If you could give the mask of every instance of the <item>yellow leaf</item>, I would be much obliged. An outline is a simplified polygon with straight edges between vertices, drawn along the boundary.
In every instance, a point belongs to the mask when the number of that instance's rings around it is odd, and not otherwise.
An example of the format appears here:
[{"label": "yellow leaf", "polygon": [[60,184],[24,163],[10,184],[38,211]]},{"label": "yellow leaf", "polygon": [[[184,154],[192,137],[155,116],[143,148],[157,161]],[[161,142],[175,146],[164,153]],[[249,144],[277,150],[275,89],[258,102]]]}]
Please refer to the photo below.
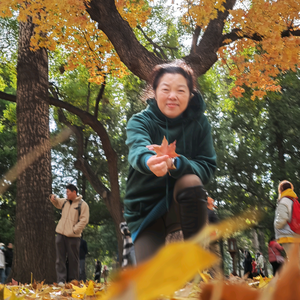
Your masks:
[{"label": "yellow leaf", "polygon": [[228,237],[235,232],[240,231],[255,225],[262,216],[262,212],[253,208],[250,210],[248,210],[238,216],[225,220],[217,224],[209,225],[204,228],[194,237],[192,239],[193,243],[198,243],[202,245],[207,245],[211,242],[217,240],[222,237]]},{"label": "yellow leaf", "polygon": [[119,279],[112,284],[108,291],[106,299],[113,297],[126,290],[131,283],[135,284],[137,299],[142,300],[151,300],[155,299],[161,295],[170,295],[180,288],[188,281],[192,279],[197,272],[206,269],[218,261],[216,256],[205,250],[198,245],[191,242],[182,242],[169,244],[161,249],[153,258],[133,269],[129,269],[121,273]]},{"label": "yellow leaf", "polygon": [[262,288],[266,286],[271,280],[271,278],[266,278],[268,277],[263,278],[260,274],[259,284],[258,288]]},{"label": "yellow leaf", "polygon": [[87,289],[87,287],[85,285],[81,288],[78,287],[74,285],[72,285],[72,288],[76,291],[72,292],[72,297],[77,298],[78,300],[78,298],[82,299],[83,298],[85,293]]},{"label": "yellow leaf", "polygon": [[89,284],[86,290],[86,295],[89,296],[93,296],[94,294],[94,285],[93,280],[92,282],[90,279]]},{"label": "yellow leaf", "polygon": [[14,295],[16,294],[12,292],[11,296],[10,296],[9,300],[14,300],[19,299]]},{"label": "yellow leaf", "polygon": [[6,299],[12,295],[12,293],[8,288],[4,287],[4,299]]},{"label": "yellow leaf", "polygon": [[210,274],[203,272],[199,272],[200,276],[205,283],[209,282],[212,278],[210,275]]}]

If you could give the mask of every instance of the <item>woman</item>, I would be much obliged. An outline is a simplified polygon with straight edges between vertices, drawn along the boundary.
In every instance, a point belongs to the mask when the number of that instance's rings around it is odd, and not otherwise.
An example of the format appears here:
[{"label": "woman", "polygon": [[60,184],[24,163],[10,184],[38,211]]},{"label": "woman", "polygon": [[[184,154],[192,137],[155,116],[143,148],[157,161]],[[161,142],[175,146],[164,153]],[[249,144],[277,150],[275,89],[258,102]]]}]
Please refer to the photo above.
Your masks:
[{"label": "woman", "polygon": [[105,264],[102,274],[102,276],[104,280],[104,283],[107,283],[107,279],[108,277],[109,271],[106,265]]},{"label": "woman", "polygon": [[279,183],[278,188],[278,202],[275,213],[274,227],[275,231],[275,235],[277,242],[282,245],[288,257],[289,250],[294,243],[299,243],[300,235],[296,234],[290,227],[288,223],[291,221],[293,204],[293,199],[298,202],[298,198],[294,190],[293,184],[286,180],[284,180]]},{"label": "woman", "polygon": [[246,250],[245,252],[244,267],[244,272],[245,276],[247,273],[248,278],[252,278],[253,277],[252,272],[252,257],[249,251]]},{"label": "woman", "polygon": [[252,277],[256,277],[258,275],[256,267],[257,263],[256,264],[255,258],[252,258]]},{"label": "woman", "polygon": [[284,259],[281,253],[284,251],[284,248],[279,244],[275,241],[275,237],[272,237],[269,242],[268,249],[269,262],[270,262],[273,268],[273,274],[275,277],[276,272],[280,269],[284,262]]},{"label": "woman", "polygon": [[[185,240],[200,230],[207,222],[206,192],[203,186],[210,180],[216,167],[216,157],[211,134],[211,127],[204,114],[205,104],[199,92],[195,90],[195,79],[192,71],[186,64],[180,64],[168,64],[157,66],[152,73],[152,86],[155,97],[147,100],[148,106],[144,111],[133,116],[129,121],[127,127],[127,144],[129,148],[129,154],[128,158],[130,165],[125,200],[124,198],[125,209],[124,216],[131,232],[135,248],[137,263],[146,260],[164,245],[166,234],[182,229]],[[157,156],[153,150],[155,145],[161,144],[165,135],[169,143],[176,141],[176,151],[179,157],[172,158],[167,155]]]},{"label": "woman", "polygon": [[101,262],[98,260],[97,260],[95,268],[95,274],[94,281],[97,282],[101,282],[100,278],[101,274]]}]

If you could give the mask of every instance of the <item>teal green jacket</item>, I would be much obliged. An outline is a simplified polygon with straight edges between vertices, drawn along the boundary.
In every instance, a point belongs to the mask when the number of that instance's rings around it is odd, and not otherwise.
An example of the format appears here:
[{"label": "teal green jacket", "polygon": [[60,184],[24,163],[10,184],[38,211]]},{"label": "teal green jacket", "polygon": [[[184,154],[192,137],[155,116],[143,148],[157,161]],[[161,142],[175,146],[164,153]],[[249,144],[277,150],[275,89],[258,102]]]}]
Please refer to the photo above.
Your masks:
[{"label": "teal green jacket", "polygon": [[[196,174],[202,181],[204,185],[211,179],[216,168],[216,154],[213,145],[211,133],[211,127],[204,113],[205,108],[205,104],[200,94],[196,93],[194,97],[191,99],[187,108],[181,115],[173,119],[167,118],[159,109],[155,99],[151,99],[147,100],[148,105],[146,109],[139,113],[134,115],[128,122],[127,127],[127,138],[126,143],[129,148],[128,160],[130,165],[125,198],[124,199],[124,216],[131,232],[135,238],[134,233],[141,230],[141,223],[145,227],[145,218],[152,212],[152,219],[158,218],[167,211],[168,205],[172,200],[173,191],[176,180],[186,174]],[[170,144],[176,140],[176,153],[180,155],[177,159],[177,169],[162,177],[158,177],[152,173],[146,164],[147,158],[157,153],[147,149],[147,145],[155,144],[161,145],[164,135]],[[167,202],[158,211],[154,213],[155,209],[162,202]]]}]

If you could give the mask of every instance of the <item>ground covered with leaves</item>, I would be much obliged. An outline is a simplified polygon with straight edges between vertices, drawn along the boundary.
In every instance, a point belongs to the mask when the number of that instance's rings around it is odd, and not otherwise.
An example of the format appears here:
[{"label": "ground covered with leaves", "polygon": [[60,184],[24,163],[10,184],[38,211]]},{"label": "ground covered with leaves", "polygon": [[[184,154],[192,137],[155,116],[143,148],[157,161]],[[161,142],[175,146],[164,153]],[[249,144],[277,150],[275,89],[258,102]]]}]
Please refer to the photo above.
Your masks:
[{"label": "ground covered with leaves", "polygon": [[[300,279],[300,269],[295,263],[287,263],[278,277],[270,278],[263,278],[260,276],[250,279],[233,276],[226,280],[222,279],[218,280],[213,279],[205,272],[199,273],[194,281],[186,283],[182,288],[176,291],[172,295],[166,296],[162,295],[155,299],[164,300],[182,300],[186,299],[203,300],[255,300],[261,299],[266,300],[271,299],[276,300],[283,299],[287,300],[300,299],[300,287],[297,283]],[[110,288],[113,288],[114,283],[97,283],[90,281],[85,283],[76,281],[59,286],[57,284],[49,285],[42,283],[38,283],[34,281],[32,284],[18,284],[15,282],[5,285],[0,285],[0,299],[11,300],[23,299],[32,300],[41,300],[62,299],[66,300],[77,299],[95,300],[112,299],[122,300],[137,299],[150,299],[148,294],[144,294],[137,298],[134,284],[123,290],[120,294],[115,297],[108,297]],[[155,289],[150,281],[148,285]]]},{"label": "ground covered with leaves", "polygon": [[267,278],[257,277],[252,280],[233,276],[227,279],[221,277],[213,279],[206,273],[211,267],[219,263],[219,258],[207,250],[210,243],[220,238],[230,235],[238,230],[242,230],[256,223],[259,217],[252,211],[251,215],[247,212],[237,217],[212,225],[207,226],[198,234],[194,238],[187,241],[170,243],[164,247],[152,258],[134,268],[128,268],[111,276],[109,284],[97,283],[90,281],[85,283],[76,281],[60,286],[56,284],[50,285],[34,282],[30,284],[18,284],[14,281],[8,285],[0,285],[0,300],[15,300],[19,299],[34,300],[62,299],[67,300],[75,299],[98,300],[150,300],[161,299],[182,300],[186,299],[211,300],[300,300],[300,275],[299,244],[296,244],[288,255],[289,259],[277,275],[273,278]]}]

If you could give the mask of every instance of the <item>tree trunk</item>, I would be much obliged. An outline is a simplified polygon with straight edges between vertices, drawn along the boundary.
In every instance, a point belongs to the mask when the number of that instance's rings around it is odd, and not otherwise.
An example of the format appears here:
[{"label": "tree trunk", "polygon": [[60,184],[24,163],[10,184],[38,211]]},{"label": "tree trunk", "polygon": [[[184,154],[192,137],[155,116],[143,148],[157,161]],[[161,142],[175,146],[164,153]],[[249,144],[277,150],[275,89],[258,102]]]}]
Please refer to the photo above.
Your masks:
[{"label": "tree trunk", "polygon": [[255,252],[256,254],[259,249],[258,235],[257,234],[256,229],[253,228],[251,231],[252,231],[252,237],[253,247],[255,250]]},{"label": "tree trunk", "polygon": [[[49,195],[51,191],[51,155],[50,150],[46,152],[31,165],[18,177],[17,186],[15,240],[15,249],[12,273],[11,277],[18,281],[23,283],[31,281],[31,273],[33,279],[40,281],[44,280],[48,283],[56,282],[55,265],[55,229],[53,207],[49,200]],[[24,156],[40,144],[49,142],[49,105],[47,101],[48,93],[48,59],[46,50],[30,51],[30,39],[34,30],[34,26],[29,18],[27,23],[20,23],[18,58],[17,69],[17,125],[18,159],[20,163],[25,162]]]}]

